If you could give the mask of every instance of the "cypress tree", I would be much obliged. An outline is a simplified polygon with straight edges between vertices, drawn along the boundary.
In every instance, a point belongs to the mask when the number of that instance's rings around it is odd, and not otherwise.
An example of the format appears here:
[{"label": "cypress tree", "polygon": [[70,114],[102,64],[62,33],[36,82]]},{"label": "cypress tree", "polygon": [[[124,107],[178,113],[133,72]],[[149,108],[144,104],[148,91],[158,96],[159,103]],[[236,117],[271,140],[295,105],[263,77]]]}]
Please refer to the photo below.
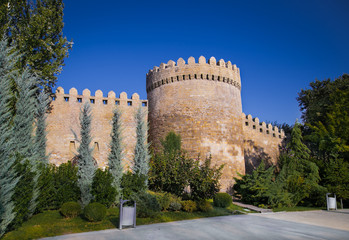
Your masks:
[{"label": "cypress tree", "polygon": [[[147,133],[148,127],[144,120],[145,113],[146,112],[142,111],[142,107],[140,106],[137,111],[135,116],[136,122],[136,144],[134,154],[134,163],[133,172],[139,175],[143,175],[147,177],[148,176],[149,166],[149,160],[150,156],[148,152],[148,148],[149,144],[147,142]],[[147,185],[147,181],[146,179],[146,183]]]},{"label": "cypress tree", "polygon": [[46,134],[47,136],[46,129],[46,114],[49,104],[49,97],[47,93],[46,94],[44,90],[41,90],[37,98],[36,109],[36,127],[35,142],[36,154],[38,162],[45,165],[48,165],[48,157],[46,154],[46,145],[47,141]]},{"label": "cypress tree", "polygon": [[14,171],[13,167],[15,160],[14,156],[11,154],[15,142],[12,137],[13,130],[10,123],[11,119],[11,113],[9,107],[9,103],[11,96],[10,91],[11,71],[17,56],[15,53],[10,54],[12,49],[6,47],[7,43],[4,39],[0,41],[0,115],[0,239],[6,231],[8,225],[12,222],[15,217],[13,197],[14,191],[19,179]]},{"label": "cypress tree", "polygon": [[[16,83],[18,92],[16,104],[16,114],[14,117],[14,139],[16,143],[15,147],[15,151],[20,160],[20,164],[24,165],[29,164],[29,169],[24,169],[20,166],[19,169],[23,169],[23,173],[31,175],[28,171],[31,171],[33,177],[32,182],[33,186],[31,199],[28,207],[22,206],[23,210],[27,209],[28,213],[27,214],[29,218],[35,212],[37,204],[37,199],[40,193],[38,185],[38,179],[40,175],[38,169],[38,164],[34,137],[33,132],[33,127],[36,109],[36,104],[37,100],[35,94],[38,89],[36,88],[37,78],[27,67],[16,79]],[[26,187],[29,187],[29,185],[22,184]]]},{"label": "cypress tree", "polygon": [[81,202],[82,206],[87,206],[93,198],[91,191],[94,175],[95,171],[94,160],[92,156],[92,148],[90,148],[91,138],[91,110],[90,106],[87,102],[82,108],[80,115],[80,135],[81,139],[80,141],[80,145],[78,149],[79,158],[78,165],[78,185],[80,189],[81,195]]},{"label": "cypress tree", "polygon": [[112,122],[111,142],[110,145],[111,150],[108,157],[109,171],[113,177],[113,179],[112,186],[116,189],[116,193],[115,202],[117,202],[120,196],[121,191],[121,187],[120,187],[122,175],[123,168],[122,164],[123,152],[122,142],[121,129],[121,112],[117,109],[115,109],[114,112]]}]

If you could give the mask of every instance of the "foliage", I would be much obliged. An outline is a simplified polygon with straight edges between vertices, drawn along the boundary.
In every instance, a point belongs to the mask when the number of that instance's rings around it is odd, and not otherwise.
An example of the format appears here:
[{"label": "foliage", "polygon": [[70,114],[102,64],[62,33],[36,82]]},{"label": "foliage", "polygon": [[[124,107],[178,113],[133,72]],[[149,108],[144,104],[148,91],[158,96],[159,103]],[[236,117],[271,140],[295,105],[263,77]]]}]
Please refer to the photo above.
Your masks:
[{"label": "foliage", "polygon": [[13,194],[12,199],[15,204],[14,211],[16,212],[16,216],[13,220],[10,226],[11,229],[16,228],[29,218],[30,214],[30,205],[33,194],[34,181],[33,183],[34,174],[31,169],[31,165],[28,160],[22,160],[25,158],[17,152],[16,157],[16,162],[14,166],[15,170],[17,174],[20,178],[16,186],[14,196]]},{"label": "foliage", "polygon": [[11,114],[9,104],[11,96],[10,93],[10,84],[12,71],[16,57],[15,53],[10,54],[12,49],[6,47],[6,40],[0,40],[0,118],[0,239],[6,231],[8,225],[12,222],[15,217],[13,197],[18,180],[19,180],[13,167],[15,160],[15,156],[11,155],[15,142],[12,135],[13,128],[10,123],[11,119]]},{"label": "foliage", "polygon": [[54,87],[57,77],[56,75],[60,73],[64,64],[64,58],[68,56],[68,51],[72,45],[63,35],[63,9],[64,7],[63,0],[38,0],[34,1],[22,0],[4,0],[1,4],[1,9],[2,13],[0,16],[0,36],[6,35],[9,39],[10,44],[15,44],[17,49],[22,56],[18,64],[17,68],[21,70],[26,66],[29,66],[33,73],[39,77],[42,86],[49,88]]},{"label": "foliage", "polygon": [[161,211],[161,207],[156,198],[156,197],[149,193],[145,192],[139,192],[141,193],[134,194],[131,198],[132,200],[136,202],[137,210],[137,217],[141,217],[143,218],[150,217],[154,217]]},{"label": "foliage", "polygon": [[182,206],[181,201],[182,203],[182,199],[181,198],[176,196],[172,194],[171,193],[171,197],[170,204],[168,210],[171,211],[177,211],[181,210]]},{"label": "foliage", "polygon": [[166,135],[165,139],[161,140],[161,142],[163,149],[163,153],[168,156],[175,155],[181,152],[181,137],[178,133],[178,136],[175,132],[171,131]]},{"label": "foliage", "polygon": [[195,211],[197,210],[197,206],[196,202],[195,202],[191,200],[186,200],[181,202],[182,208],[184,211],[189,212],[190,212],[190,213]]},{"label": "foliage", "polygon": [[78,186],[78,178],[77,176],[78,168],[75,166],[69,161],[69,162],[61,164],[57,169],[57,167],[53,168],[55,169],[54,173],[54,177],[56,196],[56,202],[55,209],[57,209],[61,207],[64,202],[73,201],[78,201],[80,198],[81,192],[80,194],[80,189]]},{"label": "foliage", "polygon": [[240,175],[240,178],[234,178],[236,182],[234,185],[235,194],[240,197],[242,201],[248,203],[256,205],[261,204],[268,204],[268,191],[272,182],[274,167],[266,168],[263,160],[260,165],[251,173],[253,174]]},{"label": "foliage", "polygon": [[38,186],[40,189],[40,194],[38,199],[37,212],[41,212],[45,210],[54,209],[58,208],[57,207],[57,193],[55,183],[55,171],[56,167],[53,165],[49,165],[41,164],[39,168],[40,174],[40,176],[38,180]]},{"label": "foliage", "polygon": [[63,204],[60,210],[60,212],[64,217],[69,218],[73,218],[78,216],[82,213],[82,209],[80,204],[76,202],[67,202]]},{"label": "foliage", "polygon": [[194,164],[194,160],[186,157],[184,153],[180,153],[172,155],[167,155],[159,153],[153,156],[150,163],[151,167],[149,174],[149,188],[155,191],[164,191],[172,193],[180,197],[183,194],[184,190],[189,184],[189,180],[192,168]]},{"label": "foliage", "polygon": [[162,192],[164,193],[157,192],[153,192],[149,191],[150,194],[156,197],[157,200],[160,206],[162,211],[167,211],[170,206],[172,197],[170,193]]},{"label": "foliage", "polygon": [[83,207],[90,203],[93,198],[91,191],[93,179],[95,171],[94,162],[92,155],[92,149],[90,148],[91,138],[91,106],[87,103],[82,106],[80,117],[80,129],[81,127],[80,134],[81,138],[80,145],[78,149],[79,156],[78,167],[78,185],[80,189],[81,195],[81,202]]},{"label": "foliage", "polygon": [[121,186],[120,188],[123,169],[122,162],[123,157],[122,150],[123,152],[122,147],[121,124],[121,114],[119,110],[115,109],[113,114],[112,125],[111,139],[110,148],[111,148],[110,153],[108,157],[108,161],[109,171],[113,177],[112,186],[115,188],[116,192],[114,200],[116,204],[119,200],[121,191]]},{"label": "foliage", "polygon": [[148,181],[149,163],[150,156],[148,150],[149,145],[147,142],[147,135],[148,127],[145,121],[144,120],[145,113],[142,109],[142,105],[141,107],[140,105],[135,116],[136,124],[136,144],[134,152],[134,161],[133,172],[138,175],[142,175],[146,177],[145,180],[145,184],[148,185]]},{"label": "foliage", "polygon": [[113,177],[109,170],[102,171],[104,170],[101,169],[97,169],[94,176],[93,180],[92,189],[92,194],[94,197],[94,201],[100,203],[104,205],[108,208],[115,202],[116,190],[112,185],[113,181]]},{"label": "foliage", "polygon": [[210,201],[203,199],[201,201],[200,199],[197,203],[197,209],[200,211],[205,212],[209,212],[213,210],[213,207]]},{"label": "foliage", "polygon": [[224,208],[228,207],[232,202],[232,197],[227,193],[218,193],[214,196],[213,201],[214,206]]},{"label": "foliage", "polygon": [[151,167],[149,173],[149,188],[155,191],[163,191],[172,193],[180,197],[183,193],[185,188],[189,185],[189,181],[191,170],[194,164],[194,160],[186,157],[184,153],[180,150],[181,144],[181,140],[180,135],[177,135],[173,132],[169,132],[165,138],[161,141],[163,149],[162,153],[158,153],[154,154],[150,162]]},{"label": "foliage", "polygon": [[210,155],[201,165],[198,160],[196,161],[193,168],[191,172],[191,177],[189,178],[189,182],[191,193],[191,198],[194,200],[208,199],[213,198],[216,193],[219,192],[220,186],[219,181],[222,174],[222,170],[225,165],[218,166],[220,167],[215,166],[211,167],[211,163],[212,159]]},{"label": "foliage", "polygon": [[133,174],[132,172],[128,171],[127,173],[123,174],[121,182],[122,194],[122,198],[125,199],[131,199],[131,197],[135,194],[136,194],[147,191],[146,190],[145,179],[146,177],[142,175]]},{"label": "foliage", "polygon": [[107,209],[103,204],[96,202],[95,202],[87,205],[84,209],[84,216],[88,221],[92,222],[96,222],[101,221],[106,217]]},{"label": "foliage", "polygon": [[328,190],[333,193],[336,193],[337,196],[344,199],[349,199],[349,163],[340,158],[331,158],[327,163],[326,161],[325,176],[324,181]]},{"label": "foliage", "polygon": [[47,135],[46,130],[46,116],[49,105],[49,95],[43,91],[40,91],[40,92],[37,97],[36,106],[36,120],[35,124],[36,130],[35,138],[36,156],[38,162],[44,164],[49,164],[48,156],[46,153],[47,140],[46,135]]}]

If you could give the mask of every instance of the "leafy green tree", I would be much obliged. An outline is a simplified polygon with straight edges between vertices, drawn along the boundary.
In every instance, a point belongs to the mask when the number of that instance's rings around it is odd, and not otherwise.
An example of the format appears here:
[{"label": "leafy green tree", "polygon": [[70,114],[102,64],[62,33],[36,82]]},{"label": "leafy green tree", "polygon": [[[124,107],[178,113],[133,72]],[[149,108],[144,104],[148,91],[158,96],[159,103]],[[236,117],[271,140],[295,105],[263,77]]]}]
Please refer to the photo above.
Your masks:
[{"label": "leafy green tree", "polygon": [[345,199],[349,199],[349,163],[344,161],[343,159],[335,157],[334,157],[327,161],[326,164],[324,182],[325,185],[330,192],[335,193],[340,198]]},{"label": "leafy green tree", "polygon": [[1,13],[0,16],[0,32],[1,36],[5,34],[9,39],[10,44],[16,44],[16,48],[22,56],[17,67],[20,70],[28,65],[32,72],[36,74],[40,80],[40,84],[50,90],[55,84],[58,75],[61,71],[64,64],[64,58],[68,57],[68,52],[72,46],[72,42],[67,41],[66,37],[63,36],[63,11],[64,7],[63,0],[38,0],[34,1],[26,0],[3,0],[0,4]]},{"label": "leafy green tree", "polygon": [[145,192],[147,188],[146,181],[147,176],[135,174],[130,171],[129,171],[122,175],[121,185],[122,193],[122,198],[125,199],[129,200],[133,198],[134,196],[139,194]]},{"label": "leafy green tree", "polygon": [[91,138],[91,110],[90,105],[87,103],[83,105],[80,115],[80,137],[81,135],[80,145],[78,149],[79,158],[78,165],[78,185],[80,189],[81,195],[81,202],[82,206],[88,205],[93,198],[91,191],[92,184],[95,171],[94,160],[92,156],[92,148],[90,148]]},{"label": "leafy green tree", "polygon": [[181,149],[181,136],[176,134],[172,131],[170,131],[166,136],[164,140],[161,141],[161,142],[163,149],[163,153],[168,156],[173,155],[180,153]]},{"label": "leafy green tree", "polygon": [[146,176],[146,186],[148,181],[149,180],[147,180],[149,168],[149,162],[150,156],[148,150],[149,145],[147,142],[147,135],[148,127],[144,119],[145,113],[142,109],[140,105],[135,116],[136,124],[136,144],[134,152],[134,162],[133,171],[135,174],[142,175]]},{"label": "leafy green tree", "polygon": [[0,239],[6,231],[8,226],[13,220],[15,217],[13,197],[14,192],[19,179],[14,171],[13,166],[15,162],[15,158],[12,153],[15,142],[12,135],[13,131],[13,127],[10,123],[11,119],[9,104],[11,96],[10,93],[10,83],[13,66],[17,57],[15,53],[11,53],[12,49],[7,47],[6,40],[0,40],[0,119]]},{"label": "leafy green tree", "polygon": [[192,199],[197,201],[199,200],[210,199],[214,197],[216,193],[220,191],[220,185],[219,181],[221,176],[224,165],[211,167],[212,158],[209,155],[201,165],[199,159],[196,161],[192,170],[190,173],[189,184],[191,190],[190,195]]},{"label": "leafy green tree", "polygon": [[115,198],[115,203],[119,201],[121,190],[120,186],[121,182],[123,168],[122,164],[123,154],[122,140],[121,131],[121,112],[117,109],[115,109],[114,112],[112,122],[112,127],[110,148],[111,148],[108,158],[109,171],[113,178],[112,186],[114,187],[116,191]]},{"label": "leafy green tree", "polygon": [[292,131],[291,136],[291,140],[287,147],[288,147],[289,151],[287,154],[281,156],[281,169],[285,168],[286,179],[287,185],[287,191],[292,194],[292,202],[295,206],[303,199],[309,196],[313,188],[317,188],[320,179],[318,166],[314,162],[310,161],[310,151],[302,141],[302,136],[300,126],[300,124],[296,122]]}]

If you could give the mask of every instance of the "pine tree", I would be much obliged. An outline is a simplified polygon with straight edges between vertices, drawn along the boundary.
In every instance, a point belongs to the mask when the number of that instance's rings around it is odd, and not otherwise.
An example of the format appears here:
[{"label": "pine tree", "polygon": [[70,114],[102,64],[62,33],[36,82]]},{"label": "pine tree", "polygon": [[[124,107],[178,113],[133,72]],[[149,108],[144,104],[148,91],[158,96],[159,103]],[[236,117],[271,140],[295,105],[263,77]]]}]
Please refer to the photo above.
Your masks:
[{"label": "pine tree", "polygon": [[116,196],[115,201],[116,203],[119,199],[121,191],[121,187],[120,187],[122,175],[123,168],[122,164],[123,152],[122,142],[121,129],[121,112],[117,109],[115,109],[114,112],[112,122],[111,142],[110,145],[111,150],[108,157],[109,171],[113,177],[113,180],[112,185],[116,190]]},{"label": "pine tree", "polygon": [[10,48],[6,48],[7,41],[3,39],[0,43],[0,116],[0,238],[4,235],[8,226],[13,220],[15,218],[14,205],[12,198],[16,186],[19,180],[13,168],[15,160],[14,156],[11,154],[15,142],[12,137],[13,130],[10,123],[11,119],[11,114],[9,110],[10,92],[10,86],[11,76],[14,63],[17,57],[16,53],[9,54],[14,51]]},{"label": "pine tree", "polygon": [[81,193],[81,202],[82,206],[88,205],[93,198],[91,191],[94,175],[95,171],[94,160],[92,156],[92,148],[90,148],[91,138],[91,110],[90,106],[87,102],[82,108],[80,115],[80,135],[81,139],[80,141],[80,145],[78,149],[79,158],[78,165],[78,185],[80,189]]},{"label": "pine tree", "polygon": [[[148,176],[149,166],[149,162],[150,156],[148,152],[147,133],[148,127],[144,120],[144,115],[146,114],[142,111],[142,107],[140,106],[136,113],[136,144],[134,154],[134,163],[133,172],[139,175],[141,175]],[[147,179],[146,182],[147,184]]]},{"label": "pine tree", "polygon": [[47,135],[46,130],[46,114],[49,104],[49,97],[47,93],[46,92],[42,90],[39,94],[37,98],[36,109],[36,126],[35,143],[37,160],[42,164],[47,165],[49,164],[48,160],[48,156],[46,154],[46,144],[47,140],[46,135]]}]

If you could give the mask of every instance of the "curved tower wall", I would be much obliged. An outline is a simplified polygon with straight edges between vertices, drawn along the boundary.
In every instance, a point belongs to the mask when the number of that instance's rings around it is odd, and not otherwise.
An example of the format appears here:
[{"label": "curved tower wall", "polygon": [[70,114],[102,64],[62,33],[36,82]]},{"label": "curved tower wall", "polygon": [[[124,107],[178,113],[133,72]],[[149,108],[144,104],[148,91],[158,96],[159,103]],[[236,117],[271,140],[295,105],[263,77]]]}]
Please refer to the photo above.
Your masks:
[{"label": "curved tower wall", "polygon": [[182,148],[186,150],[190,157],[197,158],[199,153],[202,159],[211,154],[213,164],[225,164],[221,181],[221,189],[225,190],[230,187],[237,172],[244,174],[245,170],[243,142],[242,110],[240,93],[241,85],[239,69],[229,61],[225,64],[224,60],[217,61],[212,56],[207,63],[205,58],[201,56],[197,64],[192,56],[187,63],[181,58],[176,63],[170,60],[167,64],[162,63],[159,67],[155,67],[147,73],[147,87],[150,129],[149,133],[150,141],[157,150],[160,146],[160,142],[171,130],[182,136]]}]

